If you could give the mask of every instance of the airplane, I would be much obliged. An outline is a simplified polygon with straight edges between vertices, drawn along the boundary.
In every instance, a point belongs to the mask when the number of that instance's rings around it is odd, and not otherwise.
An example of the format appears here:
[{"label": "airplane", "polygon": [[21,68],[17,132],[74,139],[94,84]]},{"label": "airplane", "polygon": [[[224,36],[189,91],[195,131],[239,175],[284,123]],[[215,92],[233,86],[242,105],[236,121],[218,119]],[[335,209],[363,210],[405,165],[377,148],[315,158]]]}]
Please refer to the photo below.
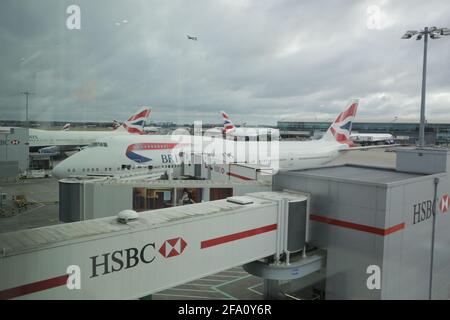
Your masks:
[{"label": "airplane", "polygon": [[277,135],[279,138],[279,130],[272,128],[248,128],[243,125],[243,127],[235,127],[229,116],[223,111],[221,111],[224,126],[223,131],[227,136],[231,136],[233,138],[246,137],[250,138],[253,137],[266,136],[270,136]]},{"label": "airplane", "polygon": [[94,142],[95,140],[104,136],[126,134],[146,134],[143,130],[146,121],[149,116],[151,109],[147,107],[142,107],[125,122],[116,129],[111,131],[73,131],[63,130],[57,131],[53,130],[29,129],[29,146],[32,151],[37,151],[41,153],[54,153],[58,151],[76,150],[81,146],[85,146]]},{"label": "airplane", "polygon": [[236,131],[236,128],[231,120],[227,114],[223,111],[219,112],[221,113],[223,120],[223,122],[224,126],[223,131],[225,134],[229,132],[230,131]]},{"label": "airplane", "polygon": [[370,145],[383,144],[390,145],[395,143],[393,135],[388,133],[352,133],[350,137],[350,138],[353,142],[358,143],[362,145]]},{"label": "airplane", "polygon": [[187,37],[190,41],[191,40],[197,41],[199,39],[195,36],[191,36],[187,35]]},{"label": "airplane", "polygon": [[143,129],[143,131],[147,134],[154,134],[158,133],[161,129],[161,127],[149,126],[145,126]]},{"label": "airplane", "polygon": [[[154,134],[160,131],[161,129],[161,127],[149,126],[144,126],[142,130],[146,133],[144,134]],[[118,121],[114,119],[112,123],[112,128],[115,129],[116,129],[121,126],[121,123]]]},{"label": "airplane", "polygon": [[120,127],[121,126],[120,122],[115,119],[113,119],[112,126],[112,127],[114,130]]},{"label": "airplane", "polygon": [[[98,140],[92,145],[58,164],[52,171],[53,176],[60,179],[76,175],[87,175],[92,174],[111,175],[127,170],[146,168],[150,171],[179,167],[193,156],[198,155],[213,163],[250,163],[248,159],[255,159],[255,164],[263,166],[276,166],[280,169],[296,170],[321,166],[339,157],[342,152],[351,150],[353,144],[350,138],[351,128],[358,106],[358,100],[354,100],[335,120],[321,139],[308,141],[235,141],[202,136],[178,135],[142,135],[112,136]],[[253,154],[265,146],[278,151],[266,157]]]},{"label": "airplane", "polygon": [[70,128],[71,124],[70,123],[66,123],[62,128],[61,130],[66,131],[68,131]]},{"label": "airplane", "polygon": [[223,128],[217,127],[205,130],[204,136],[224,138],[232,140],[258,140],[264,136],[263,140],[272,139],[272,138],[279,139],[279,130],[273,128],[245,127],[245,123],[240,127],[236,127],[233,123],[229,116],[223,111],[220,112],[223,120]]}]

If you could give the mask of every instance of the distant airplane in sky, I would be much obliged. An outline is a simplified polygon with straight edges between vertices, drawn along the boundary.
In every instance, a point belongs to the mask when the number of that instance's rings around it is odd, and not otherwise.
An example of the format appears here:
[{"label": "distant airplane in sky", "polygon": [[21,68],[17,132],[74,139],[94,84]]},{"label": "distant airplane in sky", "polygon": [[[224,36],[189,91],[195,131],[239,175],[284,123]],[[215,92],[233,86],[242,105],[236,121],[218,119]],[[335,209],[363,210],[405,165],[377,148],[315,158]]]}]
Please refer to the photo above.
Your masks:
[{"label": "distant airplane in sky", "polygon": [[190,41],[191,40],[197,41],[199,39],[195,36],[191,36],[187,35],[187,37]]}]

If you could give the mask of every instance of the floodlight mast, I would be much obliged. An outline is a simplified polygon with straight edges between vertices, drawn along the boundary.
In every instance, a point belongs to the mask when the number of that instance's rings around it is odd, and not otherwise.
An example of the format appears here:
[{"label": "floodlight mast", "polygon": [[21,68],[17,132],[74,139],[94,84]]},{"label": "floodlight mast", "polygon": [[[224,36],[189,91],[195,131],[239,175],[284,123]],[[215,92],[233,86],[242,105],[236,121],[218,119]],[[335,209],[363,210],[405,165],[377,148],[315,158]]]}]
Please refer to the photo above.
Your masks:
[{"label": "floodlight mast", "polygon": [[421,102],[420,120],[419,133],[419,147],[423,148],[425,145],[425,110],[426,88],[426,82],[427,60],[427,53],[428,33],[428,29],[426,26],[424,30],[425,31],[424,38],[424,42],[423,65],[422,79]]},{"label": "floodlight mast", "polygon": [[402,37],[402,39],[410,39],[417,34],[416,40],[420,40],[424,39],[423,69],[422,78],[421,104],[420,120],[419,135],[419,147],[423,148],[425,145],[425,110],[426,88],[426,83],[427,61],[427,55],[428,35],[432,39],[438,39],[442,36],[450,35],[450,29],[446,28],[438,28],[434,27],[425,27],[424,30],[419,31],[411,30],[407,31]]}]

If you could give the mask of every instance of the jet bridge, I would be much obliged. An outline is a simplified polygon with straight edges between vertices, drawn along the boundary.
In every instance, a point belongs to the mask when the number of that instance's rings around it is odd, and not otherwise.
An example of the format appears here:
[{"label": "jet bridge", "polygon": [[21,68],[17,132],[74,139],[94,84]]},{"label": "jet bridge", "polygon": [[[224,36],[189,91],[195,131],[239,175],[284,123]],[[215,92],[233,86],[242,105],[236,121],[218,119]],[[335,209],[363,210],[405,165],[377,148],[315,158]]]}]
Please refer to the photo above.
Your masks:
[{"label": "jet bridge", "polygon": [[[234,267],[265,258],[275,261],[270,267],[283,264],[280,259],[303,249],[306,236],[307,206],[308,195],[284,191],[254,193],[243,196],[185,206],[142,212],[133,220],[124,221],[111,217],[0,234],[0,299],[129,299],[138,298]],[[312,267],[308,264],[308,272],[296,273],[303,276],[320,268],[316,258]],[[257,268],[260,274],[264,274],[263,269],[270,264],[260,263],[264,265]]]}]

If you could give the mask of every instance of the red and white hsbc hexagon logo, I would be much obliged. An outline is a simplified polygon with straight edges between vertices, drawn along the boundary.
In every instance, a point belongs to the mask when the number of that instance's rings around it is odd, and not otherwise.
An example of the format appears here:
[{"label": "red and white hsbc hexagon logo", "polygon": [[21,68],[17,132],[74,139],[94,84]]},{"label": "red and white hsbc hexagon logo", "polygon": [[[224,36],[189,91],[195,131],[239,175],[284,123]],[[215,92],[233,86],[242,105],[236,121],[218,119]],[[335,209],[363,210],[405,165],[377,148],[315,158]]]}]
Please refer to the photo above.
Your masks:
[{"label": "red and white hsbc hexagon logo", "polygon": [[[126,269],[134,268],[140,264],[149,264],[155,261],[156,257],[157,246],[155,242],[151,242],[139,247],[132,247],[124,249],[119,249],[114,251],[96,255],[89,257],[92,264],[92,273],[90,278],[101,276]],[[165,240],[158,251],[165,258],[175,257],[182,254],[187,245],[186,241],[180,237]]]},{"label": "red and white hsbc hexagon logo", "polygon": [[448,211],[449,207],[449,198],[447,194],[443,194],[445,195],[442,195],[439,202],[439,206],[440,210],[442,213],[446,213]]},{"label": "red and white hsbc hexagon logo", "polygon": [[179,237],[171,239],[165,241],[160,248],[159,251],[162,256],[166,258],[177,256],[183,253],[187,245],[183,238]]},{"label": "red and white hsbc hexagon logo", "polygon": [[15,139],[11,140],[10,143],[14,145],[17,145],[21,142],[19,140]]}]

